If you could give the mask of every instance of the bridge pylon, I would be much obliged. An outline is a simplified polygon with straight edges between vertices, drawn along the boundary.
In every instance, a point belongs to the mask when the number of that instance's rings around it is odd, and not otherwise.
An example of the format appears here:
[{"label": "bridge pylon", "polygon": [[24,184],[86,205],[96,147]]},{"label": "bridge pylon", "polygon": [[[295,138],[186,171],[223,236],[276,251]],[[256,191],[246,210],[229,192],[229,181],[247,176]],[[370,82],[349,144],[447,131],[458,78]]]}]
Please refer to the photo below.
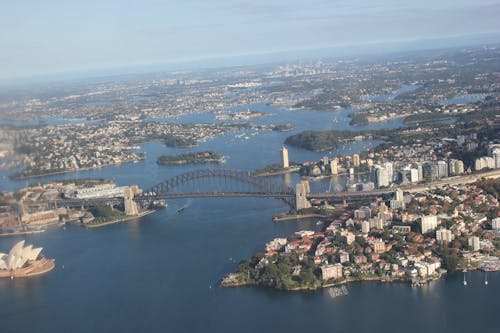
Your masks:
[{"label": "bridge pylon", "polygon": [[296,192],[295,190],[296,196],[296,207],[295,207],[297,211],[303,209],[312,207],[310,202],[307,198],[307,196],[310,192],[310,186],[308,181],[304,180],[296,184]]},{"label": "bridge pylon", "polygon": [[131,216],[137,215],[139,214],[139,210],[138,205],[134,200],[135,195],[141,192],[137,185],[133,185],[129,187],[127,187],[124,191],[124,202],[125,214]]}]

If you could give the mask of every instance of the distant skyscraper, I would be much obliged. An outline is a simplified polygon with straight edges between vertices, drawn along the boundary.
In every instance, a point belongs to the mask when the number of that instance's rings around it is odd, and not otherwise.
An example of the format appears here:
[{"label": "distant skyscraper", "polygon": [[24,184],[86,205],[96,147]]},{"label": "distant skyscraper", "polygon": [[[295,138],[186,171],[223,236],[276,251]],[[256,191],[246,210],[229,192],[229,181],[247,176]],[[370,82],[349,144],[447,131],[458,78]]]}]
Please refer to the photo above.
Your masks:
[{"label": "distant skyscraper", "polygon": [[328,166],[329,164],[329,160],[328,156],[324,156],[322,159],[322,161],[324,166]]},{"label": "distant skyscraper", "polygon": [[282,155],[282,164],[283,168],[287,168],[289,167],[289,163],[288,150],[286,147],[282,147],[282,151],[281,149]]},{"label": "distant skyscraper", "polygon": [[359,167],[360,165],[360,158],[359,154],[353,154],[352,158],[353,162],[353,166],[355,167]]},{"label": "distant skyscraper", "polygon": [[330,161],[330,170],[332,175],[337,175],[338,173],[338,161],[335,157],[334,159]]}]

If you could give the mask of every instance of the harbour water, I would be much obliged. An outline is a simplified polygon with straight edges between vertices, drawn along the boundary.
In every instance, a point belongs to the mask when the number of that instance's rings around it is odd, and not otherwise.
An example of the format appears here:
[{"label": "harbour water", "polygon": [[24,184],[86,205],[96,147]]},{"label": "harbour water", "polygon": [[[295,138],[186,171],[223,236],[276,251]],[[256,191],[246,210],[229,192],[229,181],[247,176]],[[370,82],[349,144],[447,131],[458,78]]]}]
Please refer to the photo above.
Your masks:
[{"label": "harbour water", "polygon": [[[489,285],[485,286],[482,272],[468,273],[468,285],[464,288],[461,274],[444,278],[421,288],[412,288],[405,284],[389,284],[370,282],[347,285],[349,296],[332,298],[326,290],[289,293],[251,287],[223,289],[219,287],[220,279],[236,268],[238,262],[263,249],[264,243],[275,237],[284,237],[297,230],[319,228],[315,220],[272,223],[272,215],[288,209],[281,201],[271,199],[208,198],[170,201],[168,208],[140,219],[91,230],[75,225],[52,229],[40,234],[0,239],[0,251],[5,251],[22,238],[36,246],[42,246],[47,257],[56,259],[56,269],[46,275],[27,279],[0,280],[0,332],[269,332],[358,332],[489,331],[497,325],[495,313],[499,306],[500,273],[488,274]],[[57,179],[100,177],[113,179],[119,184],[135,184],[146,188],[179,173],[205,166],[158,166],[155,162],[157,155],[186,150],[165,147],[158,142],[143,145],[147,158],[138,163],[24,181],[11,181],[4,170],[0,175],[1,190],[12,190],[29,184]],[[234,133],[201,144],[196,150],[213,150],[230,157],[224,168],[251,170],[279,161],[279,149],[290,132],[282,133],[268,131],[237,139]],[[299,110],[290,112],[285,122],[296,123],[298,131],[319,122],[334,129],[349,128],[345,117],[351,110],[321,113]],[[325,154],[290,148],[290,160],[317,160]],[[326,153],[331,156],[344,152],[351,154],[376,143],[360,142]],[[303,124],[301,112],[306,113],[309,123]],[[376,126],[398,126],[397,123],[381,123]],[[326,182],[315,182],[313,186],[326,187]],[[177,208],[188,206],[179,214]]]}]

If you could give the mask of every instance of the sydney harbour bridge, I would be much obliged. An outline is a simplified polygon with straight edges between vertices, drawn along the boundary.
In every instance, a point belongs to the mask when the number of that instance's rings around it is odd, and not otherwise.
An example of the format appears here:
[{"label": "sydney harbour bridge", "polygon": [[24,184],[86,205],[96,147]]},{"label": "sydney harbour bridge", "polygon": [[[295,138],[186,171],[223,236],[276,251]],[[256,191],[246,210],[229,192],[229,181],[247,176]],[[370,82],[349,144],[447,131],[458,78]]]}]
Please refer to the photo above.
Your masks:
[{"label": "sydney harbour bridge", "polygon": [[129,206],[132,201],[139,207],[146,208],[152,203],[159,200],[179,199],[184,198],[237,197],[272,198],[282,200],[292,209],[308,208],[309,199],[327,199],[331,202],[341,202],[352,199],[366,197],[374,197],[393,192],[395,189],[386,189],[358,192],[330,192],[312,193],[309,188],[308,183],[303,181],[298,184],[294,188],[269,177],[258,177],[249,172],[229,169],[210,168],[190,171],[170,178],[148,189],[141,191],[131,191],[123,197],[79,199],[63,199],[56,203],[61,206],[72,207],[104,205],[125,205],[127,209],[127,199]]},{"label": "sydney harbour bridge", "polygon": [[170,178],[148,189],[141,191],[135,186],[129,186],[122,197],[105,197],[85,199],[65,199],[49,202],[58,206],[71,207],[86,207],[102,205],[124,206],[126,214],[135,215],[141,210],[148,209],[157,201],[163,200],[187,198],[236,197],[275,198],[283,201],[293,210],[298,210],[310,207],[311,199],[325,199],[332,203],[339,203],[364,198],[374,198],[386,194],[394,193],[397,189],[409,192],[419,192],[448,185],[474,182],[482,178],[500,178],[500,173],[499,169],[443,179],[421,184],[413,184],[376,190],[352,192],[323,192],[317,193],[311,192],[307,181],[302,181],[292,187],[269,177],[258,177],[249,172],[229,169],[211,168],[190,171]]}]

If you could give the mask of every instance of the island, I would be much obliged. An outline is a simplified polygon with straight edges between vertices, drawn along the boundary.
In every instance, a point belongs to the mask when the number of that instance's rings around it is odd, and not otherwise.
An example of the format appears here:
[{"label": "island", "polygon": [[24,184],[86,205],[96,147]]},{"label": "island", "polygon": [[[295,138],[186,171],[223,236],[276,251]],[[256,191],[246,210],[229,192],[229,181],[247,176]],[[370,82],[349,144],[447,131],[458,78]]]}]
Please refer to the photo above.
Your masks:
[{"label": "island", "polygon": [[186,153],[175,155],[163,155],[157,158],[157,164],[162,165],[173,165],[196,164],[221,164],[225,163],[225,158],[216,153],[211,151],[205,151],[201,152],[196,152]]}]

